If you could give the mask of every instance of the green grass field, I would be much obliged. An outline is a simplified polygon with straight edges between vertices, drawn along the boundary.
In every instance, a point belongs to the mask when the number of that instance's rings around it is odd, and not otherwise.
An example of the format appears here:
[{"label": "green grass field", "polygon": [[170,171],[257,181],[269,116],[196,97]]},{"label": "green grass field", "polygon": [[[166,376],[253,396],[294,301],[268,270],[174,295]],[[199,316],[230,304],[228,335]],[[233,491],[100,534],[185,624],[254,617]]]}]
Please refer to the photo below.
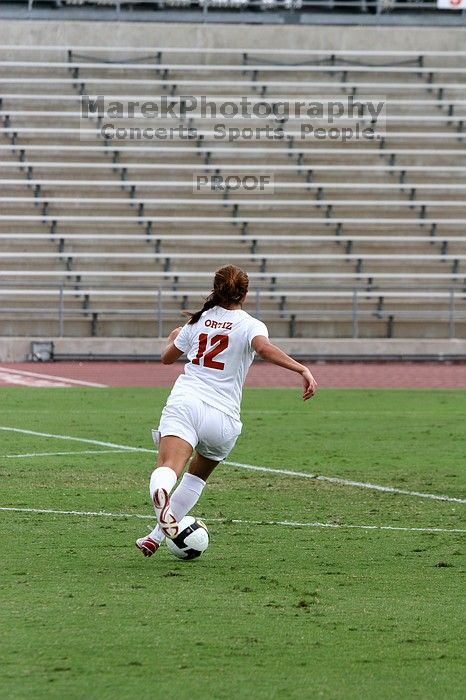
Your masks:
[{"label": "green grass field", "polygon": [[[116,517],[1,511],[0,698],[4,699],[193,700],[349,699],[464,698],[464,593],[461,549],[464,535],[464,504],[370,490],[308,478],[221,465],[213,475],[195,513],[205,518],[211,534],[210,548],[198,561],[181,563],[162,548],[153,559],[144,559],[134,546],[135,538],[147,533],[152,520],[129,516],[151,514],[147,484],[154,457],[146,452],[82,452],[112,449],[106,446],[0,430],[1,507],[108,512]],[[246,390],[243,406],[244,431],[230,459],[237,462],[374,483],[411,491],[465,498],[465,439],[466,391],[324,390],[304,405],[295,390]],[[155,425],[168,391],[159,389],[12,389],[2,389],[1,426],[151,449],[149,428]],[[350,528],[346,525],[440,528],[443,532]],[[331,528],[305,526],[317,522],[342,526]],[[291,527],[277,521],[302,523]]]}]

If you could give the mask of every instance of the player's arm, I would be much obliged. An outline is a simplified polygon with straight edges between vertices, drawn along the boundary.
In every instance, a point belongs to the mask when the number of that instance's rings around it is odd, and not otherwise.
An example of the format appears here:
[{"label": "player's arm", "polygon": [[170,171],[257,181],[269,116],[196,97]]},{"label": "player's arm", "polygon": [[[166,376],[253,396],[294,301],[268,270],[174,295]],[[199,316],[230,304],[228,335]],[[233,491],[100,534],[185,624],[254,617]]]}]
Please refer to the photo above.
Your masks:
[{"label": "player's arm", "polygon": [[317,383],[308,368],[296,361],[272,343],[264,336],[256,336],[251,343],[253,349],[262,359],[295,372],[301,374],[303,381],[303,399],[306,400],[313,396],[317,388]]},{"label": "player's arm", "polygon": [[161,355],[161,360],[163,364],[171,364],[178,360],[183,354],[183,351],[179,350],[176,346],[174,342],[180,331],[181,331],[181,326],[174,329],[169,335],[167,340],[167,344]]}]

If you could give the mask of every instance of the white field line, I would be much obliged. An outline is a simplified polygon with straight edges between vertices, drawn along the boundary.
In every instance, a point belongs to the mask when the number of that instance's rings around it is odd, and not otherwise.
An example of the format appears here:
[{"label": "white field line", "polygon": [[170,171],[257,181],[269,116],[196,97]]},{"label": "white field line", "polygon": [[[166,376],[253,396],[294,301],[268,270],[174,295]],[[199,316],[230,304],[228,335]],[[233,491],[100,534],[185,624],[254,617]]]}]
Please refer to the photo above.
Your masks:
[{"label": "white field line", "polygon": [[0,426],[0,430],[44,437],[69,441],[74,441],[87,444],[99,445],[101,446],[115,448],[121,450],[134,452],[154,453],[153,449],[134,447],[117,444],[109,442],[64,435],[53,434],[5,426]]},{"label": "white field line", "polygon": [[[450,496],[426,493],[362,482],[335,477],[331,477],[277,468],[253,465],[236,462],[224,461],[225,465],[253,471],[258,471],[262,472],[323,481],[349,487],[363,488],[380,492],[397,494],[434,500],[466,504],[466,499],[457,498]],[[155,453],[153,449],[129,446],[91,439],[55,434],[45,433],[5,426],[0,426],[0,430],[65,440],[75,441],[88,444],[92,444],[134,452]]]},{"label": "white field line", "polygon": [[70,388],[74,385],[63,381],[52,381],[46,378],[37,379],[39,378],[27,377],[21,374],[10,372],[12,371],[5,372],[0,367],[0,381],[3,385],[10,386],[18,386],[34,388]]},{"label": "white field line", "polygon": [[67,452],[51,452],[35,453],[13,454],[7,454],[2,456],[13,459],[20,458],[30,458],[54,456],[72,456],[87,455],[112,454],[118,453],[123,454],[127,452],[127,450],[121,449],[111,449],[107,450],[83,450]]},{"label": "white field line", "polygon": [[[263,525],[282,526],[296,528],[306,527],[311,528],[344,529],[359,529],[373,531],[390,531],[417,532],[430,533],[466,533],[466,529],[429,527],[422,528],[385,525],[367,525],[312,522],[301,522],[281,520],[275,521],[251,521],[240,519],[216,518],[202,518],[207,522],[229,523],[258,526]],[[103,511],[72,511],[17,507],[0,507],[0,512],[9,512],[33,514],[76,516],[92,517],[129,518],[155,520],[155,514],[149,515],[134,513],[111,513]]]},{"label": "white field line", "polygon": [[466,499],[457,498],[448,496],[419,492],[374,484],[365,482],[361,482],[335,477],[330,477],[322,475],[314,475],[307,473],[281,469],[273,469],[271,468],[244,464],[233,462],[225,462],[225,464],[256,471],[269,472],[276,472],[287,475],[305,478],[311,478],[318,481],[323,481],[341,485],[368,489],[388,493],[393,493],[415,497],[466,504]]},{"label": "white field line", "polygon": [[18,375],[26,377],[37,378],[59,383],[60,382],[64,382],[74,385],[101,388],[107,388],[107,385],[88,381],[80,380],[44,373],[40,373],[17,369],[13,369],[0,366],[0,372],[14,375]]}]

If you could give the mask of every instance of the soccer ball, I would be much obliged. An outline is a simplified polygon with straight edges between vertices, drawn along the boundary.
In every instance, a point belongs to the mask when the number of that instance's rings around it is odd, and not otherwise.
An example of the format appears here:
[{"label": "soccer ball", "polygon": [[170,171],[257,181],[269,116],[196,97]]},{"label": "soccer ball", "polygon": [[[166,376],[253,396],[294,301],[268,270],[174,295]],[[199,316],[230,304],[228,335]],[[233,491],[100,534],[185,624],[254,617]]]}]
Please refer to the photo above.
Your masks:
[{"label": "soccer ball", "polygon": [[167,546],[170,552],[179,559],[190,560],[198,557],[207,549],[209,542],[209,534],[206,526],[202,521],[190,516],[186,516],[180,521],[179,526],[180,530],[178,535],[173,540],[166,538]]}]

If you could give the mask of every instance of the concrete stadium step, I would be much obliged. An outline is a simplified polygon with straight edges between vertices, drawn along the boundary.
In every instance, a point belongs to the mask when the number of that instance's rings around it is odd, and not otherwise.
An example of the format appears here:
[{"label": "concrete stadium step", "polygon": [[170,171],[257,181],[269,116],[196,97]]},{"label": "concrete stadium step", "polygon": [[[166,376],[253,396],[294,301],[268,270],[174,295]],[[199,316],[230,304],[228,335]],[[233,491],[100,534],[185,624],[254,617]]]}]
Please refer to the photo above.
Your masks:
[{"label": "concrete stadium step", "polygon": [[[67,66],[25,66],[8,68],[7,93],[24,95],[18,99],[5,97],[2,107],[12,126],[0,135],[0,146],[15,138],[24,152],[0,151],[5,172],[25,182],[4,186],[8,198],[27,196],[27,202],[2,201],[2,211],[39,214],[35,222],[0,221],[0,234],[50,232],[52,240],[2,241],[3,252],[18,252],[18,258],[0,261],[0,279],[8,284],[15,263],[24,283],[82,285],[104,281],[121,286],[121,294],[109,298],[96,292],[83,301],[79,291],[65,303],[64,334],[153,335],[158,331],[151,303],[129,295],[130,284],[175,287],[187,272],[198,271],[197,283],[210,278],[213,268],[239,251],[280,255],[277,260],[244,259],[253,287],[283,289],[285,301],[273,296],[261,298],[261,313],[275,334],[309,337],[354,335],[351,297],[286,297],[286,293],[304,283],[372,289],[381,278],[390,289],[401,283],[416,291],[422,283],[414,275],[425,275],[424,283],[463,289],[465,262],[454,257],[466,254],[464,241],[442,241],[442,235],[464,235],[462,224],[422,222],[419,201],[427,201],[427,217],[464,219],[466,211],[463,194],[452,186],[466,181],[465,173],[442,171],[439,167],[464,165],[464,137],[459,120],[465,109],[458,105],[450,116],[441,100],[465,99],[460,77],[446,70],[450,64],[462,68],[462,61],[432,64],[434,71],[362,70],[349,66],[331,73],[309,67],[302,70],[258,67],[255,77],[251,68],[222,70],[223,60],[210,62],[208,72],[195,64],[167,70],[163,87],[159,82],[157,93],[182,92],[182,80],[197,80],[199,94],[260,97],[263,84],[268,86],[267,99],[274,94],[288,98],[310,93],[305,82],[312,82],[314,94],[343,96],[353,83],[370,85],[369,94],[377,94],[373,84],[381,85],[389,100],[403,100],[390,108],[387,133],[381,142],[325,142],[325,153],[320,143],[297,137],[258,144],[267,148],[262,154],[242,150],[252,144],[238,141],[235,152],[214,152],[218,144],[211,138],[186,143],[170,142],[177,150],[157,151],[157,144],[142,144],[138,152],[125,149],[129,142],[80,141],[75,113],[79,108],[78,90],[89,90],[90,94],[141,95],[142,86],[153,94],[155,69],[84,65],[73,77]],[[324,216],[328,200],[337,200],[327,224],[320,224],[220,223],[207,220],[217,210],[230,213],[237,196],[230,195],[227,207],[199,204],[189,185],[175,186],[198,172],[231,166],[236,173],[252,163],[274,174],[277,183],[304,183],[307,177],[322,186],[318,203],[315,191],[278,189],[261,207],[241,201],[240,214],[253,217],[265,211],[279,218],[294,215]],[[358,334],[368,338],[413,333],[447,337],[449,303],[436,297],[418,299],[364,295],[358,292]],[[183,197],[187,203],[146,204],[144,213],[148,216],[198,214],[205,219],[200,223],[174,221],[141,226],[121,179],[168,182],[161,188],[135,186],[136,199]],[[26,180],[28,166],[34,179],[58,179],[60,184],[41,185],[40,198],[69,197],[76,201],[49,203],[49,213],[53,216],[134,214],[134,221],[43,221]],[[19,315],[17,326],[30,333],[42,312],[42,328],[57,329],[57,317],[46,310],[50,299],[26,301],[12,296]],[[163,297],[163,333],[180,322],[180,308],[198,297],[181,293],[178,298]],[[68,241],[65,234],[108,232],[109,228],[117,234],[146,235],[148,241]],[[157,242],[157,235],[192,235],[199,231],[218,236],[218,242],[189,239]],[[451,184],[451,189],[420,188],[410,210],[411,188],[417,184],[432,185]],[[167,258],[131,259],[129,253],[160,250]],[[273,241],[273,232],[303,234],[303,240]],[[334,217],[362,216],[373,221],[338,225]],[[54,150],[52,146],[75,147],[97,145],[96,151]],[[334,240],[310,241],[305,235],[313,232],[334,236]],[[303,256],[340,253],[340,259],[308,259]],[[39,252],[62,250],[62,257],[40,259]],[[368,172],[351,170],[350,165],[386,167]],[[364,190],[363,185],[391,185],[395,188]],[[373,234],[373,240],[348,240],[362,233]],[[112,252],[120,252],[129,259],[104,259]],[[84,186],[61,185],[67,180],[88,181]],[[193,257],[190,261],[173,258],[180,250]],[[210,122],[196,118],[193,123],[203,131]],[[115,184],[95,188],[93,182],[115,180]],[[292,201],[309,198],[309,203],[297,209]],[[250,235],[268,236],[268,241],[251,242]],[[8,334],[16,320],[5,313]],[[202,252],[216,253],[216,259],[201,259]],[[399,236],[393,243],[382,239],[387,233]],[[23,259],[20,252],[36,253],[36,259]],[[415,172],[408,169],[415,165],[432,169]],[[370,259],[372,252],[386,257],[383,261]],[[454,302],[462,313],[464,304],[460,296]],[[408,238],[431,235],[432,242]],[[236,234],[236,239],[220,241],[222,235]],[[429,81],[451,85],[433,89]],[[432,100],[430,105],[415,104],[416,99]],[[302,259],[287,260],[287,256],[303,253]],[[27,100],[26,90],[41,98]],[[50,151],[39,151],[29,147],[42,145]],[[124,119],[125,127],[141,123]],[[351,202],[363,198],[364,207]],[[22,157],[27,166],[14,163]],[[441,199],[447,206],[431,204]],[[249,126],[245,119],[235,126]],[[166,259],[171,268],[165,275]],[[86,203],[85,197],[99,200]]]}]

